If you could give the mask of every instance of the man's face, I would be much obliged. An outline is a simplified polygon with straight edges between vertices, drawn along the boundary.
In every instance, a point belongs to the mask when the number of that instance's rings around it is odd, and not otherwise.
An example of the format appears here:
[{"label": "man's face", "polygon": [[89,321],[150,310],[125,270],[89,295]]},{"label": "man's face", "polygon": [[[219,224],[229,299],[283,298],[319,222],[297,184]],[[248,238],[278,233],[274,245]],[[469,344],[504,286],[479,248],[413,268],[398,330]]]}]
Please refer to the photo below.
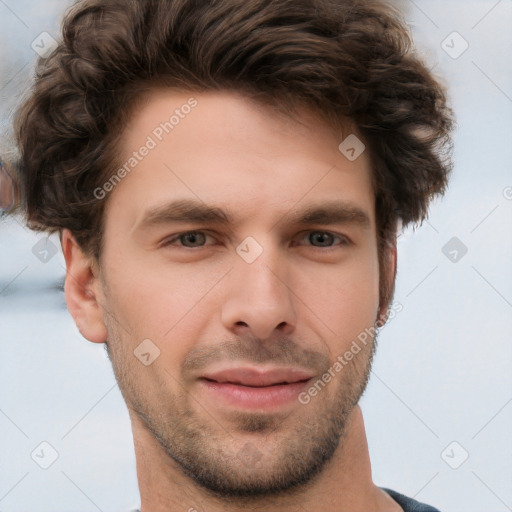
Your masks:
[{"label": "man's face", "polygon": [[[135,425],[152,433],[177,466],[201,485],[221,496],[254,496],[287,489],[318,474],[336,450],[348,416],[366,386],[374,344],[372,339],[339,371],[332,371],[336,359],[346,353],[361,332],[374,326],[378,314],[379,275],[374,204],[369,159],[365,152],[352,162],[337,149],[342,139],[305,110],[302,124],[284,118],[231,92],[185,94],[159,90],[136,112],[123,135],[121,161],[127,161],[138,151],[137,164],[109,194],[105,217],[104,246],[101,262],[101,297],[112,365]],[[309,382],[260,387],[241,386],[252,368],[256,372],[295,367],[304,372],[287,374],[287,380],[311,377]],[[170,206],[177,201],[195,202],[198,208],[214,207],[230,216],[226,223],[216,218],[188,220],[175,219],[182,210]],[[158,127],[193,96],[198,101],[195,107],[181,109],[180,121],[167,133]],[[305,404],[299,400],[330,368],[334,377]],[[340,213],[299,223],[306,209],[317,209],[338,207]],[[151,148],[143,158],[138,148],[146,145]],[[212,384],[210,380],[229,380],[233,384]],[[236,372],[219,377],[218,372],[228,369]],[[283,373],[277,373],[272,381],[283,381]]]}]

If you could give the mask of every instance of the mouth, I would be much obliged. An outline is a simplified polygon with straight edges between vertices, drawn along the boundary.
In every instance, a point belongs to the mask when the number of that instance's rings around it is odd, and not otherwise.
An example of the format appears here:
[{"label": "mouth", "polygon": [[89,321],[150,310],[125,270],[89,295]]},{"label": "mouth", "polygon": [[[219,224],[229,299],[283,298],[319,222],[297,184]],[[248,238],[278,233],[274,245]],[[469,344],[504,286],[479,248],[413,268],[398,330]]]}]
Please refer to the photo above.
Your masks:
[{"label": "mouth", "polygon": [[248,387],[268,387],[299,383],[308,381],[314,376],[305,369],[291,367],[287,368],[279,368],[261,369],[246,367],[244,368],[228,368],[204,374],[201,378],[211,382],[226,383]]},{"label": "mouth", "polygon": [[219,381],[207,378],[203,378],[201,379],[212,383],[225,384],[231,384],[244,387],[253,388],[265,388],[286,385],[300,383],[307,382],[311,379],[307,379],[290,382],[286,381],[279,382],[266,385],[252,385],[245,383],[233,381]]},{"label": "mouth", "polygon": [[202,389],[210,403],[214,406],[229,407],[234,407],[238,409],[265,411],[269,412],[292,406],[298,403],[297,397],[307,386],[313,377],[312,373],[296,368],[283,368],[260,371],[254,368],[233,368],[203,375],[199,380]]}]

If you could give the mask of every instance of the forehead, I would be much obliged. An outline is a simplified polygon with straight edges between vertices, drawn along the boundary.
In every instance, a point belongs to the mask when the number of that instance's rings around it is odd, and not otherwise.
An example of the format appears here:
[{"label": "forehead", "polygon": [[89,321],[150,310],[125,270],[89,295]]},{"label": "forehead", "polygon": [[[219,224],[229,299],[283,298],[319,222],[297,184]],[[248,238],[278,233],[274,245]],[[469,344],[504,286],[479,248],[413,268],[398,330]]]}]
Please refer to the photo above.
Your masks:
[{"label": "forehead", "polygon": [[107,218],[122,211],[126,225],[134,226],[149,211],[174,200],[191,199],[215,206],[228,205],[234,216],[244,214],[246,220],[267,218],[271,221],[272,213],[279,217],[292,208],[324,200],[331,203],[336,200],[365,211],[373,221],[373,195],[369,157],[364,150],[356,159],[347,158],[354,155],[340,150],[340,143],[348,140],[358,153],[362,148],[354,145],[356,131],[348,124],[344,133],[337,133],[315,113],[306,108],[298,110],[299,117],[291,118],[253,101],[239,93],[230,91],[190,92],[167,89],[157,89],[148,94],[133,113],[121,136],[119,159],[122,178],[117,180],[109,193],[106,211]]}]

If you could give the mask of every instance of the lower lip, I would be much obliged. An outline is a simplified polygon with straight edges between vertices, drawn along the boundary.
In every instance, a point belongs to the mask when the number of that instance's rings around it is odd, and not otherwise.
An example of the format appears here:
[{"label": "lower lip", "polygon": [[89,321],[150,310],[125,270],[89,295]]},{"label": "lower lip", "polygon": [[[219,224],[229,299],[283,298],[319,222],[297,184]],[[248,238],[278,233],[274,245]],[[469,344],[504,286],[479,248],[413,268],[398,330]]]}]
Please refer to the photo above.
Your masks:
[{"label": "lower lip", "polygon": [[295,383],[263,387],[252,387],[229,383],[223,383],[215,382],[204,379],[200,379],[203,389],[214,397],[234,406],[252,409],[276,409],[297,401],[300,393],[307,387],[309,380]]}]

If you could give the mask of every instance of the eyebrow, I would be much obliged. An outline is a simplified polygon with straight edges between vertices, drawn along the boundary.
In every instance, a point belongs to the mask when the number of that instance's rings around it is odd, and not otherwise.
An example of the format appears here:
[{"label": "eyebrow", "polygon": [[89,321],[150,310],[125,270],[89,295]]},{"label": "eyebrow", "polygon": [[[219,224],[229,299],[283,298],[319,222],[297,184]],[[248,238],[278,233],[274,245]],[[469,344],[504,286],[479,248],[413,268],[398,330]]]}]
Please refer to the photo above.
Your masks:
[{"label": "eyebrow", "polygon": [[[219,207],[208,205],[199,200],[187,199],[182,199],[149,209],[143,216],[142,220],[133,228],[137,230],[172,223],[192,223],[224,226],[236,224],[233,215],[228,211]],[[356,205],[339,200],[335,201],[331,200],[320,204],[310,204],[300,211],[284,214],[277,224],[288,218],[288,223],[294,225],[302,225],[321,224],[328,225],[341,223],[357,225],[362,228],[367,229],[371,226],[370,218],[367,213]]]}]

